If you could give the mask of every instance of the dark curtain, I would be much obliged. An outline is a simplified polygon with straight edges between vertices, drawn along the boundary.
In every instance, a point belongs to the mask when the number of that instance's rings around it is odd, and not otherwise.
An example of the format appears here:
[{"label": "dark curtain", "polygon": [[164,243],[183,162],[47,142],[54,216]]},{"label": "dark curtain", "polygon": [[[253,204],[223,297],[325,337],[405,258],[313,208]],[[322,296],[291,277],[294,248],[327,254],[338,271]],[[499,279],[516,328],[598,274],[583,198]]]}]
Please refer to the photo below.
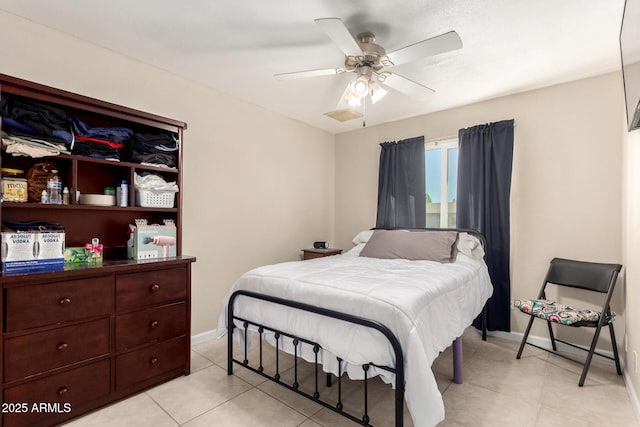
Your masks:
[{"label": "dark curtain", "polygon": [[[500,122],[485,124],[459,130],[457,206],[457,227],[475,229],[484,234],[487,242],[486,256],[489,273],[493,284],[494,292],[487,304],[487,326],[489,330],[510,331],[510,196],[514,134],[514,120],[505,120]],[[479,318],[473,324],[480,328],[481,322]]]},{"label": "dark curtain", "polygon": [[399,227],[424,227],[426,222],[425,177],[425,156],[424,137],[420,136],[396,142],[386,142],[381,144],[378,196],[376,227],[382,228]]}]

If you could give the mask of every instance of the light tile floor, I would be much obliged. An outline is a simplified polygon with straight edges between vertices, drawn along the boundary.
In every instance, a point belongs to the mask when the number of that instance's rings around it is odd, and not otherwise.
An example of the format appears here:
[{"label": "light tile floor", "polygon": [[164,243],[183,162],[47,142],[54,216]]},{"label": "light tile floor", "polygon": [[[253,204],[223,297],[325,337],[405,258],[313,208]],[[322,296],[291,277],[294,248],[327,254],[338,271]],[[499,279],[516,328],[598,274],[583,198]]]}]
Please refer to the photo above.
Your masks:
[{"label": "light tile floor", "polygon": [[[580,366],[527,345],[521,361],[514,359],[519,343],[490,335],[487,342],[482,342],[477,331],[469,329],[464,335],[464,384],[452,384],[452,354],[450,349],[443,352],[433,364],[439,388],[443,395],[446,418],[439,426],[565,426],[569,425],[592,426],[639,426],[621,376],[617,376],[612,362],[595,357],[584,387],[578,388]],[[192,374],[181,377],[73,421],[67,426],[153,426],[206,426],[349,427],[357,424],[340,417],[333,412],[247,370],[236,367],[233,376],[226,376],[226,338],[193,346],[191,358]],[[371,422],[378,426],[393,426],[393,391],[378,380],[369,388]],[[343,393],[352,397],[359,384],[349,382],[343,385]],[[310,365],[299,366],[299,376],[310,375]],[[405,407],[405,426],[413,426]],[[284,357],[285,367],[293,366],[292,358]],[[345,407],[353,403],[345,399]],[[333,386],[328,393],[336,392]],[[292,368],[283,377],[291,374]]]}]

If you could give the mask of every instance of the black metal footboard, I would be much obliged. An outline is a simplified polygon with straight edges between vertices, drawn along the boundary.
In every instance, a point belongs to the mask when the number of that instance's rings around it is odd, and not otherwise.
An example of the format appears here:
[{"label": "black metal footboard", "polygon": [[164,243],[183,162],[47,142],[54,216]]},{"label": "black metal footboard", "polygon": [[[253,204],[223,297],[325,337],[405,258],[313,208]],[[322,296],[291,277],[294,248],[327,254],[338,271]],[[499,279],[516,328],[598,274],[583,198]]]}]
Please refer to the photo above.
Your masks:
[{"label": "black metal footboard", "polygon": [[[395,335],[385,326],[378,322],[323,308],[249,291],[240,290],[233,293],[230,298],[227,311],[228,337],[228,375],[233,374],[233,363],[241,365],[260,375],[273,381],[347,418],[364,426],[371,426],[368,412],[367,391],[368,370],[373,366],[391,372],[395,374],[395,427],[403,426],[404,381],[404,360],[401,346]],[[321,346],[315,342],[274,329],[266,325],[261,325],[234,315],[234,301],[239,296],[245,296],[309,312],[363,326],[377,330],[385,336],[393,348],[395,356],[395,367],[381,366],[370,363],[362,366],[364,373],[364,403],[363,414],[359,417],[345,411],[342,400],[342,378],[341,365],[342,359],[338,358],[339,371],[338,376],[338,397],[336,402],[328,402],[323,400],[319,391],[318,370],[318,356]],[[263,363],[263,335],[265,331],[274,333],[277,347],[281,337],[286,337],[292,340],[294,348],[294,380],[292,384],[285,383],[281,380],[278,352],[280,348],[276,348],[275,372],[273,376],[265,373]],[[260,336],[259,359],[259,364],[257,368],[249,365],[247,344],[245,339],[243,360],[233,359],[233,329],[237,328],[234,323],[236,320],[242,322],[246,338],[250,327],[255,327]],[[298,345],[302,343],[311,345],[315,356],[315,391],[311,394],[301,390],[298,381]],[[330,376],[327,375],[327,385],[330,385]]]}]

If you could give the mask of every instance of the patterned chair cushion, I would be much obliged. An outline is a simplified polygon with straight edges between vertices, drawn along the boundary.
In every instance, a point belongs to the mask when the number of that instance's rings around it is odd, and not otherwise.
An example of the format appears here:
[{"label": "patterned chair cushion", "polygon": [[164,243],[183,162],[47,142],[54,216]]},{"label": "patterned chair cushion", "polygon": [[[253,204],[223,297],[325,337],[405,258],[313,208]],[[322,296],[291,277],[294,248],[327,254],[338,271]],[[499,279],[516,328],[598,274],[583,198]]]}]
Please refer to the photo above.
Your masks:
[{"label": "patterned chair cushion", "polygon": [[588,325],[595,326],[599,320],[601,312],[585,309],[583,310],[577,309],[548,300],[538,299],[531,299],[527,300],[514,300],[514,306],[524,313],[531,315],[553,322],[565,325],[574,326],[584,326]]}]

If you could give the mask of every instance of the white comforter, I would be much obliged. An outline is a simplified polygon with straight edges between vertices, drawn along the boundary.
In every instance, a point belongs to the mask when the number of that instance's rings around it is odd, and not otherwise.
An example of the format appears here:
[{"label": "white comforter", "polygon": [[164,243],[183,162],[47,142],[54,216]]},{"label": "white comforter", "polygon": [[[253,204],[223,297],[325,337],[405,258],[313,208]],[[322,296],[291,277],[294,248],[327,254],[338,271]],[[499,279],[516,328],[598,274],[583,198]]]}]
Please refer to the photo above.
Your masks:
[{"label": "white comforter", "polygon": [[[405,361],[405,399],[416,427],[434,426],[444,418],[444,405],[430,366],[437,356],[457,338],[479,313],[493,291],[485,263],[459,253],[455,263],[443,264],[437,262],[377,259],[357,256],[363,244],[342,255],[259,267],[244,274],[235,284],[229,294],[238,289],[248,290],[314,305],[378,321],[385,325],[398,337],[403,349]],[[351,378],[362,377],[362,369],[352,367],[372,362],[384,366],[394,366],[394,353],[387,341],[379,332],[360,326],[238,296],[234,314],[315,341],[327,351],[344,359],[349,365],[346,370]],[[323,359],[323,370],[337,374],[337,362],[325,353]],[[219,317],[218,330],[221,336],[226,330],[226,304]],[[373,373],[381,375],[385,381],[392,382],[394,375],[382,370]]]}]

